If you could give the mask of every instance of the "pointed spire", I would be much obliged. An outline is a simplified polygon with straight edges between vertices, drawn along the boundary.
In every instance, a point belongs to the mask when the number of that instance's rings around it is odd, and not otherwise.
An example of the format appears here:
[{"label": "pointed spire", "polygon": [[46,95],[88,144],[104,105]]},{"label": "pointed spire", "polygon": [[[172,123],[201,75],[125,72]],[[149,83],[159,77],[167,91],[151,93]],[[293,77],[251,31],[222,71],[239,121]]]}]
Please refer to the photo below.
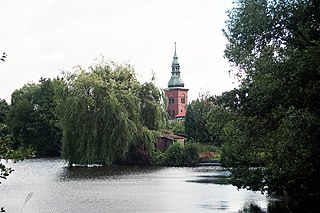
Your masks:
[{"label": "pointed spire", "polygon": [[175,43],[175,50],[173,60],[172,65],[179,65],[178,58],[176,51],[176,41]]},{"label": "pointed spire", "polygon": [[177,57],[176,50],[176,42],[174,43],[175,45],[175,50],[174,57]]},{"label": "pointed spire", "polygon": [[178,61],[178,57],[176,51],[176,41],[175,44],[175,50],[173,58],[172,67],[171,65],[172,69],[171,74],[172,74],[170,79],[168,83],[168,87],[184,87],[184,84],[180,76],[180,66]]}]

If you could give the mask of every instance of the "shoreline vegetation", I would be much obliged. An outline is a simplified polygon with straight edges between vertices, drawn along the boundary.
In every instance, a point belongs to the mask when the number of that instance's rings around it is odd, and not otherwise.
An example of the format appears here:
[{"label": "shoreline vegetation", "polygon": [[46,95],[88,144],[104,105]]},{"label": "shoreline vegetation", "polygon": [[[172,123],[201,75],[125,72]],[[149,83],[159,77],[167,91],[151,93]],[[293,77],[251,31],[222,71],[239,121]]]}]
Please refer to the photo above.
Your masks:
[{"label": "shoreline vegetation", "polygon": [[[230,183],[240,189],[246,189],[272,195],[288,197],[288,208],[293,212],[320,212],[320,145],[319,140],[320,134],[320,4],[317,0],[296,1],[290,0],[268,1],[236,0],[232,9],[227,12],[228,18],[223,32],[228,42],[224,53],[232,68],[230,73],[239,83],[238,87],[217,96],[208,93],[200,94],[198,99],[188,103],[184,122],[169,123],[167,110],[167,101],[163,91],[154,84],[155,75],[149,82],[141,83],[137,80],[135,69],[130,65],[101,60],[86,69],[78,67],[71,72],[64,72],[54,79],[40,78],[39,83],[29,83],[11,93],[11,104],[0,98],[0,160],[12,159],[18,160],[31,154],[38,156],[60,156],[70,164],[91,164],[113,165],[117,164],[142,165],[194,166],[201,160],[219,160],[230,170]],[[175,134],[187,135],[188,140],[184,147],[175,142],[165,153],[155,151],[155,143],[167,128]],[[13,170],[0,163],[0,178],[6,179]]]}]

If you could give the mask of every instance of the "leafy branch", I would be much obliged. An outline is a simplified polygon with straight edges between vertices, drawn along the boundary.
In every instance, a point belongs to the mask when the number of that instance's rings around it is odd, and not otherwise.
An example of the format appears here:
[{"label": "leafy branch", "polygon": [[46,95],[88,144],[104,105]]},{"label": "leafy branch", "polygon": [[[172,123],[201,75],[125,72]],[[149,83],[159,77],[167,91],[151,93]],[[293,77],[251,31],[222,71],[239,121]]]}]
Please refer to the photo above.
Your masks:
[{"label": "leafy branch", "polygon": [[8,56],[7,53],[3,52],[3,53],[0,59],[1,61],[5,62],[5,60],[7,57]]}]

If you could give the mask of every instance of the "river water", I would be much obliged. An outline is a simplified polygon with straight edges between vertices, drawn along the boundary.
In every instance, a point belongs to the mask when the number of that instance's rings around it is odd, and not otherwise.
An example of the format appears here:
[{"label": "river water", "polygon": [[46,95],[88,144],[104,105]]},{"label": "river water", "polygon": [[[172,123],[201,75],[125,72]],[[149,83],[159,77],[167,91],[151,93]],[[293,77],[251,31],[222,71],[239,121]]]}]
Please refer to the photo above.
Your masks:
[{"label": "river water", "polygon": [[[116,167],[80,167],[68,168],[63,160],[52,158],[50,159],[29,159],[15,164],[8,163],[15,170],[0,186],[0,207],[4,207],[7,213],[36,213],[83,212],[87,213],[110,212],[222,212],[247,212],[246,207],[254,204],[256,212],[268,212],[267,208],[270,203],[274,201],[264,195],[245,190],[238,190],[233,186],[226,184],[225,177],[229,172],[220,167],[193,167],[189,168],[121,166]],[[30,199],[24,204],[28,193]]]}]

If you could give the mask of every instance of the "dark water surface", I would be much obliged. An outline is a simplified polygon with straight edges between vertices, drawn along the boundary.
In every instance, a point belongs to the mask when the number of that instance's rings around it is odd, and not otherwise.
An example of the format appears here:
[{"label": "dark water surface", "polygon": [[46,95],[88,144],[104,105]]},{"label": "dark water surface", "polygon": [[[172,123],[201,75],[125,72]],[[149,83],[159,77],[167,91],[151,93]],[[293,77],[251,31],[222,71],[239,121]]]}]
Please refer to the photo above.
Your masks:
[{"label": "dark water surface", "polygon": [[[67,168],[65,162],[59,159],[30,159],[15,164],[9,163],[15,170],[0,186],[0,207],[5,207],[7,213],[17,213],[22,212],[26,213],[82,212],[88,213],[103,212],[226,212],[244,212],[244,208],[253,204],[259,211],[254,212],[267,212],[267,206],[272,200],[261,194],[245,190],[238,191],[235,187],[226,184],[225,177],[229,173],[220,167],[201,167],[185,168],[163,167],[127,167],[123,166],[115,167],[83,167]],[[32,192],[32,198],[24,205],[26,197]]]}]

